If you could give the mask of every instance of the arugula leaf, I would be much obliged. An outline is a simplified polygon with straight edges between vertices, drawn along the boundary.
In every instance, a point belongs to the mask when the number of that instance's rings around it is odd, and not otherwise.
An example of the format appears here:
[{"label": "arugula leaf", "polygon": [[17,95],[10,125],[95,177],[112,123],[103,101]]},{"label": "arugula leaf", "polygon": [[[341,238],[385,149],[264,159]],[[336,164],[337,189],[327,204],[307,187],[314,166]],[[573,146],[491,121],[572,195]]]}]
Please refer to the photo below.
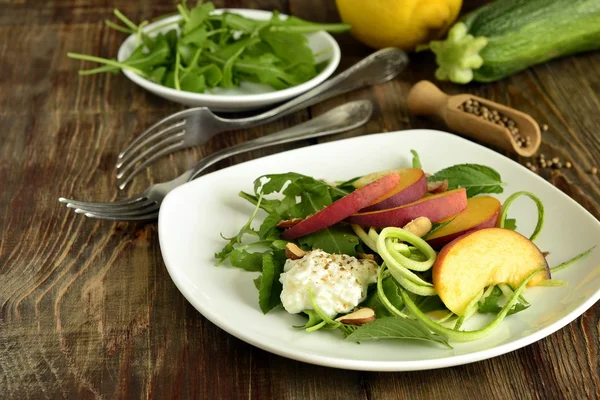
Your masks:
[{"label": "arugula leaf", "polygon": [[[291,172],[289,173],[265,175],[258,178],[254,181],[254,190],[256,194],[261,193],[267,195],[280,192],[285,196],[282,201],[269,203],[276,208],[273,211],[278,213],[282,219],[301,218],[305,218],[310,215],[331,204],[332,201],[328,185],[311,177]],[[296,199],[299,195],[302,200],[298,203]]]},{"label": "arugula leaf", "polygon": [[314,248],[318,248],[328,253],[335,254],[346,254],[352,256],[356,256],[356,248],[359,243],[358,237],[350,230],[344,227],[334,226],[329,228],[321,230],[312,234],[301,237],[298,239],[298,243],[305,246],[310,249]]},{"label": "arugula leaf", "polygon": [[323,321],[316,311],[311,309],[307,309],[302,312],[308,317],[308,320],[305,325],[299,326],[294,326],[294,328],[304,329],[312,327],[318,324]]},{"label": "arugula leaf", "polygon": [[391,339],[407,339],[427,341],[441,344],[449,348],[451,348],[446,339],[439,335],[431,332],[419,322],[413,319],[393,317],[387,317],[383,318],[379,318],[374,321],[365,324],[359,327],[346,337],[347,340],[364,341]]},{"label": "arugula leaf", "polygon": [[412,163],[412,167],[421,169],[422,167],[420,157],[416,150],[410,150],[413,156]]},{"label": "arugula leaf", "polygon": [[504,228],[509,229],[515,231],[517,230],[516,219],[512,218],[506,218],[504,224]]},{"label": "arugula leaf", "polygon": [[418,296],[416,300],[413,300],[418,307],[423,313],[427,313],[433,311],[443,310],[447,310],[447,308],[440,298],[436,295],[437,296]]},{"label": "arugula leaf", "polygon": [[[499,304],[499,302],[503,294],[502,290],[497,286],[495,286],[490,294],[485,299],[478,301],[478,313],[491,313],[496,314],[500,312],[502,308]],[[507,315],[511,315],[517,313],[526,309],[530,306],[528,305],[530,304],[519,301],[509,311]]]},{"label": "arugula leaf", "polygon": [[[329,60],[317,64],[313,53],[304,34],[324,30],[332,32],[345,32],[351,27],[347,24],[319,24],[291,17],[284,21],[276,12],[270,20],[253,20],[230,12],[219,15],[210,15],[215,8],[212,2],[199,2],[191,10],[184,0],[176,7],[183,20],[147,29],[148,20],[136,25],[118,10],[113,11],[119,22],[105,21],[107,26],[120,32],[137,36],[137,46],[126,62],[80,54],[68,53],[69,57],[102,64],[101,67],[80,71],[81,76],[102,73],[115,73],[121,70],[128,70],[162,85],[180,90],[194,92],[204,92],[217,86],[224,88],[238,86],[242,80],[266,83],[276,89],[282,89],[308,81],[318,74]],[[214,61],[223,70],[218,79],[207,76],[215,69],[187,71],[186,79],[179,79],[177,75],[183,66],[204,66]],[[165,34],[156,30],[175,24],[178,29],[171,29]],[[247,50],[251,57],[243,56]]]},{"label": "arugula leaf", "polygon": [[279,200],[275,200],[262,198],[260,204],[258,201],[258,196],[252,195],[248,193],[242,191],[238,193],[240,197],[248,201],[254,205],[257,206],[265,211],[269,214],[276,212],[276,210],[281,202]]},{"label": "arugula leaf", "polygon": [[[398,291],[398,284],[392,276],[385,278],[382,282],[383,290],[387,298],[396,309],[401,310],[404,308],[404,303]],[[377,317],[388,317],[392,316],[380,299],[377,290],[374,290],[371,296],[365,301],[364,305],[374,310]]]},{"label": "arugula leaf", "polygon": [[348,194],[352,192],[357,189],[353,186],[353,182],[361,178],[359,177],[355,177],[351,179],[337,184],[336,188],[345,192]]},{"label": "arugula leaf", "polygon": [[263,272],[259,284],[259,305],[262,312],[266,314],[271,310],[281,304],[280,296],[282,289],[282,285],[279,280],[279,276],[283,271],[284,262],[282,262],[280,258],[268,253],[263,255],[262,262],[262,268]]},{"label": "arugula leaf", "polygon": [[251,225],[258,211],[262,198],[262,194],[258,199],[254,210],[246,224],[241,228],[237,235],[231,238],[223,238],[229,241],[220,252],[214,254],[218,261],[216,265],[220,265],[223,261],[229,257],[231,253],[235,250],[235,245],[241,244],[243,237],[246,235],[258,236],[258,232],[252,229]]},{"label": "arugula leaf", "polygon": [[274,14],[274,16],[271,20],[271,22],[274,26],[271,30],[279,32],[281,31],[290,32],[309,33],[321,30],[325,30],[329,32],[340,33],[348,31],[351,27],[351,25],[344,23],[318,23],[304,20],[294,16],[291,16],[285,20],[280,19],[278,15]]},{"label": "arugula leaf", "polygon": [[279,239],[279,232],[276,226],[281,219],[280,215],[274,212],[272,212],[265,218],[259,229],[259,237],[261,240],[270,239],[272,238],[274,240]]},{"label": "arugula leaf", "polygon": [[236,249],[231,252],[229,256],[231,265],[238,268],[241,268],[247,271],[262,271],[263,257],[265,253],[255,252],[251,253],[243,249]]},{"label": "arugula leaf", "polygon": [[446,226],[452,222],[455,218],[455,217],[443,222],[432,222],[432,229],[422,238],[425,240],[436,231]]},{"label": "arugula leaf", "polygon": [[476,164],[461,164],[446,168],[429,177],[428,182],[448,180],[448,189],[467,188],[467,197],[472,197],[478,194],[487,193],[502,193],[504,184],[499,173],[490,167]]},{"label": "arugula leaf", "polygon": [[271,243],[271,247],[275,250],[284,250],[288,242],[284,240],[275,240]]},{"label": "arugula leaf", "polygon": [[209,2],[205,3],[199,3],[191,10],[189,14],[189,18],[186,22],[183,27],[183,35],[187,34],[193,31],[201,26],[209,16],[210,12],[214,11],[215,8],[213,4]]}]

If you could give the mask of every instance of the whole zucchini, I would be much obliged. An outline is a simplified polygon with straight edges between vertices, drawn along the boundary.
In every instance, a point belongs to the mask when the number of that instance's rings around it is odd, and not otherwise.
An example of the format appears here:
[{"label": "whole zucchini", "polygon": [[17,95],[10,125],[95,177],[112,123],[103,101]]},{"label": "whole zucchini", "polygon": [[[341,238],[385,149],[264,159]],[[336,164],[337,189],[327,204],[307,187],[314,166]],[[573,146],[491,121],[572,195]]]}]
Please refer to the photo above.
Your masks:
[{"label": "whole zucchini", "polygon": [[445,41],[431,41],[428,47],[435,53],[438,66],[435,77],[439,80],[448,80],[463,84],[471,81],[490,82],[509,76],[536,64],[567,55],[600,48],[600,0],[497,0],[469,13],[451,28]]}]

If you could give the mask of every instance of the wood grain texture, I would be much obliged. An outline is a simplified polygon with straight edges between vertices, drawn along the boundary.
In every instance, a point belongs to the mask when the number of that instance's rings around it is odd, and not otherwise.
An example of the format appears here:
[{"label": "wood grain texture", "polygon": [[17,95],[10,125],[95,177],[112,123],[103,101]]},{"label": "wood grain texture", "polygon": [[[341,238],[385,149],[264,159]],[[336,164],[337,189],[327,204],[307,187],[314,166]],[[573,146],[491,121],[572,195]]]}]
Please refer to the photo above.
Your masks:
[{"label": "wood grain texture", "polygon": [[[0,61],[0,230],[3,234],[0,243],[0,399],[74,398],[333,399],[484,398],[497,399],[592,399],[600,397],[600,308],[596,305],[560,331],[532,345],[495,359],[433,372],[391,373],[355,372],[312,366],[269,354],[228,335],[201,316],[175,288],[162,263],[155,224],[98,223],[78,216],[61,208],[56,198],[67,195],[83,199],[109,200],[117,198],[113,167],[118,153],[132,137],[162,117],[181,109],[136,87],[122,75],[77,76],[81,63],[65,58],[67,50],[112,57],[123,37],[101,24],[117,7],[137,21],[172,11],[176,2],[108,0],[92,2],[80,0],[0,0]],[[495,83],[460,86],[440,84],[446,93],[468,92],[516,107],[551,127],[544,134],[542,152],[573,160],[575,168],[545,177],[600,218],[600,182],[587,171],[600,160],[600,142],[598,138],[600,95],[600,52],[556,60]],[[433,77],[434,65],[430,54],[411,56],[411,67],[393,82],[347,94],[263,127],[225,134],[210,141],[206,146],[167,157],[133,182],[127,194],[139,192],[149,184],[175,177],[202,155],[306,120],[346,101],[366,98],[376,102],[377,111],[367,126],[323,140],[411,128],[444,128],[433,121],[408,115],[405,97],[413,82]],[[239,0],[214,2],[219,6],[276,9],[312,20],[338,21],[333,0]],[[371,52],[347,35],[338,36],[343,55],[342,68],[349,66]],[[314,142],[308,141],[240,155],[217,164],[218,168]],[[469,10],[482,2],[469,1],[464,7]]]}]

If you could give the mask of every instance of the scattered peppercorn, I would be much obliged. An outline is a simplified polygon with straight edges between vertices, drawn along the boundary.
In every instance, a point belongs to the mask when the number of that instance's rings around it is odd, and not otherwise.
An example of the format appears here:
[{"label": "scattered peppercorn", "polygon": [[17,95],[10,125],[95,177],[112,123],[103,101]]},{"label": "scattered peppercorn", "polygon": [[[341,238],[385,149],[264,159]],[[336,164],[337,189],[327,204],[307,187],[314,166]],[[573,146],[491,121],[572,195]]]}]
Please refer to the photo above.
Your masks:
[{"label": "scattered peppercorn", "polygon": [[544,124],[543,126],[542,124],[542,129],[545,133],[548,129],[548,125]]},{"label": "scattered peppercorn", "polygon": [[[560,159],[560,157],[555,156],[550,159],[546,159],[546,154],[540,153],[535,160],[537,168],[544,169],[546,168],[559,169],[565,168],[570,169],[573,165],[571,161],[564,161]],[[532,164],[531,162],[528,162],[525,164],[529,169]]]},{"label": "scattered peppercorn", "polygon": [[592,167],[590,171],[591,174],[593,175],[597,175],[598,171],[598,168],[596,167]]}]

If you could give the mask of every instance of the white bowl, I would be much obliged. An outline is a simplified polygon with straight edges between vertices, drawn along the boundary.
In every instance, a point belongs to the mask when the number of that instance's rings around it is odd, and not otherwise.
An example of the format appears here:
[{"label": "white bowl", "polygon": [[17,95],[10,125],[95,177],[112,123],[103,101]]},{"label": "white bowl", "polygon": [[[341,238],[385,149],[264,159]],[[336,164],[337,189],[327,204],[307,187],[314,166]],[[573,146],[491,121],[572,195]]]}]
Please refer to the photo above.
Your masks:
[{"label": "white bowl", "polygon": [[[135,83],[147,90],[159,96],[175,102],[194,107],[205,106],[215,111],[227,111],[231,112],[252,110],[283,102],[299,95],[315,87],[331,76],[339,64],[341,56],[340,48],[334,38],[328,32],[322,31],[307,35],[308,45],[316,56],[316,61],[321,62],[329,59],[328,65],[316,76],[310,80],[296,86],[281,90],[276,90],[267,85],[248,82],[242,82],[239,88],[225,89],[217,88],[211,93],[196,93],[177,90],[157,84],[130,71],[123,70],[124,74]],[[213,13],[218,14],[228,11],[239,14],[245,17],[260,20],[267,20],[271,18],[272,12],[260,10],[244,9],[218,9]],[[136,48],[136,35],[131,35],[123,43],[119,49],[117,59],[121,61],[127,59]],[[148,25],[145,30],[173,21],[180,20],[181,16],[173,16]],[[173,28],[174,24],[156,32],[165,32]],[[282,19],[288,17],[281,14]]]}]

